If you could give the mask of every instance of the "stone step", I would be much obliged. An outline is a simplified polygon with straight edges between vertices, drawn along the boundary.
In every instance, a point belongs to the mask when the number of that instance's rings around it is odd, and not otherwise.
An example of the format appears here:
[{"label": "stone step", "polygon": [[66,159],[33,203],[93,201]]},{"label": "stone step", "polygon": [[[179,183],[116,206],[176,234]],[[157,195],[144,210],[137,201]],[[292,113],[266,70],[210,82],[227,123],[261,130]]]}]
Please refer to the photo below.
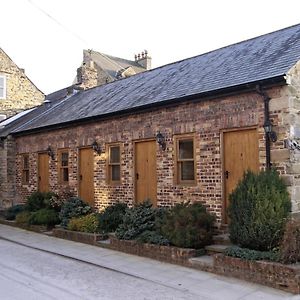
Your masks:
[{"label": "stone step", "polygon": [[214,266],[213,261],[213,257],[208,255],[202,255],[204,256],[194,257],[189,259],[189,263],[190,263],[192,267],[203,271],[212,271]]},{"label": "stone step", "polygon": [[226,234],[222,234],[216,235],[213,236],[213,240],[214,244],[229,245],[231,245],[231,241],[230,240],[229,235],[227,232]]},{"label": "stone step", "polygon": [[209,245],[205,247],[205,249],[208,255],[212,255],[218,253],[223,253],[229,246],[230,245],[215,244],[211,244],[213,245]]}]

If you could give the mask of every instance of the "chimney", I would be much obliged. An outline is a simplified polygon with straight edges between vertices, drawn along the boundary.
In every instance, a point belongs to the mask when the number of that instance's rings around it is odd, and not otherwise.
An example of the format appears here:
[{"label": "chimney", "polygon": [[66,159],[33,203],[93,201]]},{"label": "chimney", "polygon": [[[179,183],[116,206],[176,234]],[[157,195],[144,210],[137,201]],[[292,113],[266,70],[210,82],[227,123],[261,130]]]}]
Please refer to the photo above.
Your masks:
[{"label": "chimney", "polygon": [[135,60],[139,65],[147,70],[150,70],[151,68],[151,60],[152,60],[150,56],[148,56],[148,52],[149,51],[145,50],[143,52],[136,55],[135,56]]}]

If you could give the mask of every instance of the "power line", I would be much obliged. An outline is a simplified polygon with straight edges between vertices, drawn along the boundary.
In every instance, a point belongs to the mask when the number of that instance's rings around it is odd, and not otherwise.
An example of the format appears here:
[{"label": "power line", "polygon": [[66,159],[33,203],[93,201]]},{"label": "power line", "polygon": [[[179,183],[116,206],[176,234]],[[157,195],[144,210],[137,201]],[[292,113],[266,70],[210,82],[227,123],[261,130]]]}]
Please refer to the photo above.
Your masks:
[{"label": "power line", "polygon": [[31,5],[41,12],[58,25],[66,31],[85,44],[87,44],[89,43],[75,32],[69,29],[69,28],[62,24],[62,23],[52,16],[46,11],[42,8],[32,1],[31,0],[27,0],[30,5]]}]

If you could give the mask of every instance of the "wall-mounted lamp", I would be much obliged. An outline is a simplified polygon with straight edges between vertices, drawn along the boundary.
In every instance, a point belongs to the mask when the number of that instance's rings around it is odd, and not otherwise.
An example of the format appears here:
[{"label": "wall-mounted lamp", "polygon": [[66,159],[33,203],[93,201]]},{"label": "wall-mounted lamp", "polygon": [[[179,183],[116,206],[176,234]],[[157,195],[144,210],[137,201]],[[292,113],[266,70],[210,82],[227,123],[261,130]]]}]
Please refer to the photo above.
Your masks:
[{"label": "wall-mounted lamp", "polygon": [[52,160],[54,160],[54,153],[51,147],[49,145],[47,149],[46,150],[46,151],[49,157],[51,157]]},{"label": "wall-mounted lamp", "polygon": [[277,136],[275,132],[273,131],[273,127],[271,122],[269,121],[270,120],[266,121],[263,127],[264,127],[265,132],[269,137],[272,142],[276,142],[277,140]]},{"label": "wall-mounted lamp", "polygon": [[163,150],[167,149],[166,148],[166,145],[165,138],[160,132],[159,130],[158,133],[156,135],[156,140],[159,145],[162,149]]},{"label": "wall-mounted lamp", "polygon": [[102,153],[101,147],[100,146],[97,142],[96,140],[91,144],[93,145],[91,145],[93,150],[99,155]]}]

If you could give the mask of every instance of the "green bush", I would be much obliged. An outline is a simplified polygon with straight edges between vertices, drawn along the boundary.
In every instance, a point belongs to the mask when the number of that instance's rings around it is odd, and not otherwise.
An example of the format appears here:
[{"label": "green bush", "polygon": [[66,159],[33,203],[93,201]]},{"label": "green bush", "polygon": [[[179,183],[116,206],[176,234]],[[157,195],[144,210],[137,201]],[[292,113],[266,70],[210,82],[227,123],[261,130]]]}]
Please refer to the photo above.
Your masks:
[{"label": "green bush", "polygon": [[15,205],[7,209],[4,214],[6,220],[15,220],[15,219],[17,215],[18,214],[24,211],[25,209],[25,205],[23,204],[17,204],[19,205]]},{"label": "green bush", "polygon": [[83,216],[88,214],[92,212],[92,208],[86,203],[84,201],[77,197],[73,197],[66,201],[62,206],[61,210],[59,214],[59,217],[61,221],[61,226],[67,228],[69,220],[73,218]]},{"label": "green bush", "polygon": [[224,253],[224,254],[228,256],[235,257],[247,260],[259,260],[278,261],[279,259],[279,252],[271,251],[261,251],[253,250],[245,248],[241,248],[236,246],[232,246],[232,247],[227,248]]},{"label": "green bush", "polygon": [[[156,240],[149,237],[153,236],[160,233],[157,224],[161,223],[157,220],[163,215],[163,210],[159,209],[153,208],[151,203],[147,200],[146,202],[139,204],[136,206],[127,209],[125,214],[123,218],[123,222],[119,225],[116,231],[116,236],[120,239],[130,240],[137,239],[141,236],[144,242],[153,242]],[[146,235],[148,236],[150,240],[147,240]]]},{"label": "green bush", "polygon": [[300,220],[298,219],[291,218],[287,221],[286,225],[283,238],[280,247],[280,258],[281,262],[290,264],[300,262]]},{"label": "green bush", "polygon": [[27,197],[26,204],[26,210],[30,211],[31,212],[37,211],[44,208],[51,208],[50,202],[52,198],[56,196],[54,193],[50,192],[40,192],[38,191],[31,194],[31,195]]},{"label": "green bush", "polygon": [[170,242],[172,244],[179,247],[190,248],[201,248],[211,243],[213,230],[214,217],[208,213],[203,205],[199,203],[184,203],[182,204],[176,204],[169,212],[166,216],[164,223],[161,228],[163,236],[165,236]]},{"label": "green bush", "polygon": [[99,223],[97,215],[92,213],[85,216],[74,218],[71,219],[68,224],[68,230],[77,231],[83,232],[94,233],[98,231]]},{"label": "green bush", "polygon": [[23,211],[16,215],[16,219],[15,219],[17,224],[24,225],[29,225],[29,221],[31,216],[31,213],[27,211]]},{"label": "green bush", "polygon": [[55,210],[51,209],[44,208],[34,212],[32,212],[29,219],[29,224],[38,225],[42,225],[53,226],[59,223],[59,219],[58,214]]},{"label": "green bush", "polygon": [[230,195],[230,204],[228,210],[228,214],[230,219],[229,228],[230,238],[233,243],[245,248],[263,251],[268,251],[278,247],[279,243],[283,236],[284,226],[291,207],[289,197],[286,186],[275,170],[263,171],[258,174],[249,171],[245,173],[242,181],[240,181],[236,188]]},{"label": "green bush", "polygon": [[125,203],[117,203],[107,207],[104,211],[99,214],[99,227],[101,231],[106,233],[109,232],[114,232],[121,223],[122,223],[125,212],[128,207]]},{"label": "green bush", "polygon": [[169,245],[170,243],[168,239],[167,239],[158,232],[156,231],[145,231],[139,235],[137,239],[137,241],[144,243],[156,244],[161,245]]}]

